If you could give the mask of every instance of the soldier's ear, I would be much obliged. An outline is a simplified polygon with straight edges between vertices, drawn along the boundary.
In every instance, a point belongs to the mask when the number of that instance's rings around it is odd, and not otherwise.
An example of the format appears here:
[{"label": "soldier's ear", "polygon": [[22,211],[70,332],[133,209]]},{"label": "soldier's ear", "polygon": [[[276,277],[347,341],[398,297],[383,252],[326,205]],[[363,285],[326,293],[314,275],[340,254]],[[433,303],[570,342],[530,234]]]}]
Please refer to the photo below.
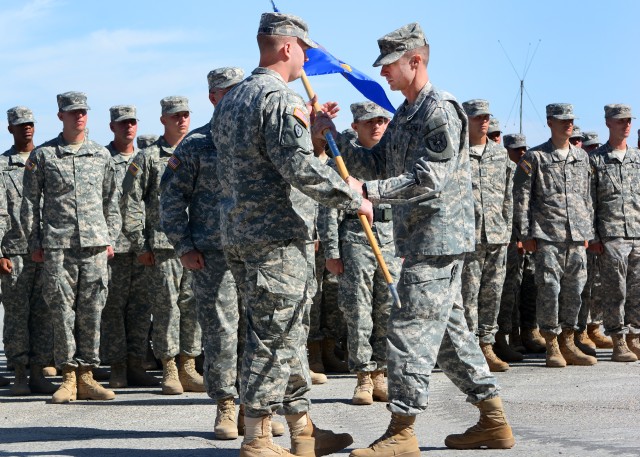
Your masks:
[{"label": "soldier's ear", "polygon": [[62,113],[60,110],[57,114],[59,120],[62,121]]}]

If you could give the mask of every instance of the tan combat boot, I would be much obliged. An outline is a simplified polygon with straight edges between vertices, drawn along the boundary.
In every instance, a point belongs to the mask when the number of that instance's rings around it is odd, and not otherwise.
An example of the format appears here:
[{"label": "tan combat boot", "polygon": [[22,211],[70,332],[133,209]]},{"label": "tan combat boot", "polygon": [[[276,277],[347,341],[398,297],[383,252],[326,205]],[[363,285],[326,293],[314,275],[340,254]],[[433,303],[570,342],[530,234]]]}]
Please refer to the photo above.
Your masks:
[{"label": "tan combat boot", "polygon": [[162,394],[167,395],[177,395],[182,394],[184,390],[179,378],[178,371],[174,358],[170,358],[162,360],[163,368],[163,376],[161,384],[162,386]]},{"label": "tan combat boot", "polygon": [[357,372],[357,385],[354,390],[354,393],[352,399],[352,404],[357,405],[369,405],[373,404],[373,395],[374,387],[371,376],[370,372]]},{"label": "tan combat boot", "polygon": [[348,363],[338,358],[335,353],[336,343],[334,339],[330,338],[326,338],[326,339],[322,341],[322,363],[326,371],[336,373],[349,373]]},{"label": "tan combat boot", "polygon": [[417,439],[414,430],[415,416],[403,416],[396,414],[392,414],[390,423],[385,433],[367,448],[355,449],[350,453],[350,457],[420,457],[420,451]]},{"label": "tan combat boot", "polygon": [[576,347],[574,343],[574,330],[569,328],[564,328],[558,338],[560,351],[563,357],[568,365],[589,366],[596,364],[597,360],[596,358],[585,354]]},{"label": "tan combat boot", "polygon": [[113,400],[116,396],[113,391],[106,389],[93,378],[93,373],[91,367],[78,367],[77,394],[78,399],[101,400]]},{"label": "tan combat boot", "polygon": [[586,354],[591,356],[596,357],[597,353],[596,352],[596,345],[592,342],[588,336],[586,329],[581,332],[574,332],[574,343],[579,350]]},{"label": "tan combat boot", "polygon": [[631,351],[627,345],[624,334],[613,334],[611,336],[613,343],[613,351],[612,355],[611,360],[615,362],[634,362],[638,360],[638,358],[635,353]]},{"label": "tan combat boot", "polygon": [[596,344],[596,347],[602,349],[613,349],[613,343],[611,338],[603,334],[600,328],[600,324],[587,324],[587,333],[591,341]]},{"label": "tan combat boot", "polygon": [[562,354],[560,350],[558,342],[558,338],[556,334],[552,332],[543,332],[542,335],[544,337],[546,344],[546,366],[553,368],[562,368],[566,367],[567,363]]},{"label": "tan combat boot", "polygon": [[53,366],[46,366],[42,368],[42,373],[43,375],[48,377],[52,377],[57,375],[57,371],[55,367]]},{"label": "tan combat boot", "polygon": [[523,353],[527,350],[526,349],[523,344],[520,333],[520,329],[518,327],[514,327],[512,331],[509,335],[509,344],[511,348],[515,351]]},{"label": "tan combat boot", "polygon": [[245,438],[240,449],[240,457],[296,457],[286,449],[283,448],[273,442],[271,430],[271,416],[264,416],[261,418],[246,418]]},{"label": "tan combat boot", "polygon": [[127,381],[127,366],[126,362],[119,362],[111,365],[111,370],[109,382],[109,387],[114,388],[123,388],[128,386]]},{"label": "tan combat boot", "polygon": [[509,370],[509,365],[498,357],[493,351],[493,347],[491,343],[480,343],[481,349],[491,372],[503,372]]},{"label": "tan combat boot", "polygon": [[67,403],[76,400],[77,396],[77,390],[76,371],[75,367],[63,367],[62,372],[62,378],[63,382],[53,395],[52,398],[52,403],[56,404]]},{"label": "tan combat boot", "polygon": [[632,334],[630,333],[626,335],[626,341],[629,348],[640,360],[640,334]]},{"label": "tan combat boot", "polygon": [[313,385],[319,385],[327,383],[328,379],[326,375],[322,373],[317,373],[312,370],[310,370],[310,377]]},{"label": "tan combat boot", "polygon": [[529,329],[531,328],[521,328],[521,336],[523,344],[527,351],[531,353],[540,353],[545,352],[546,343],[544,339],[537,328]]},{"label": "tan combat boot", "polygon": [[480,409],[480,417],[477,424],[468,429],[462,434],[448,435],[445,440],[445,445],[450,448],[455,449],[477,449],[485,447],[492,449],[509,449],[513,447],[515,443],[511,428],[507,422],[500,397],[499,396],[473,404]]},{"label": "tan combat boot", "polygon": [[133,386],[152,387],[160,385],[160,381],[154,376],[148,373],[144,367],[143,361],[140,357],[129,356],[127,362],[127,380],[129,385]]},{"label": "tan combat boot", "polygon": [[223,440],[237,439],[239,434],[238,431],[238,424],[236,423],[235,406],[234,398],[226,398],[228,399],[221,400],[217,402],[217,409],[215,421],[214,431],[216,439]]},{"label": "tan combat boot", "polygon": [[385,377],[385,372],[381,370],[371,372],[371,378],[373,385],[373,391],[372,396],[374,401],[384,402],[388,402],[388,388],[387,381]]},{"label": "tan combat boot", "polygon": [[[280,422],[273,420],[272,416],[271,423],[271,432],[273,437],[284,435],[285,429],[284,425]],[[241,404],[239,408],[238,421],[238,431],[239,435],[244,435],[244,405]]]},{"label": "tan combat boot", "polygon": [[27,370],[26,365],[17,363],[15,365],[15,370],[14,381],[10,389],[11,394],[14,396],[25,396],[31,394],[31,390],[29,386],[29,382],[27,374]]},{"label": "tan combat boot", "polygon": [[180,353],[179,360],[179,380],[183,387],[184,391],[191,392],[204,392],[206,391],[203,378],[197,371],[195,365],[195,358]]},{"label": "tan combat boot", "polygon": [[30,364],[30,373],[29,384],[32,393],[53,394],[59,388],[52,383],[43,375],[44,369],[40,365]]},{"label": "tan combat boot", "polygon": [[493,347],[494,353],[502,360],[506,362],[519,362],[523,360],[524,356],[519,352],[510,346],[510,345],[507,341],[507,334],[502,332],[498,331],[495,336],[495,343]]},{"label": "tan combat boot", "polygon": [[329,430],[324,430],[316,427],[311,420],[307,412],[294,415],[287,415],[286,418],[289,428],[291,437],[291,453],[299,457],[320,457],[325,455],[332,454],[345,448],[354,442],[350,434],[345,433],[337,434]]},{"label": "tan combat boot", "polygon": [[322,355],[322,341],[308,341],[307,344],[309,369],[315,373],[325,373],[325,368],[323,364]]}]

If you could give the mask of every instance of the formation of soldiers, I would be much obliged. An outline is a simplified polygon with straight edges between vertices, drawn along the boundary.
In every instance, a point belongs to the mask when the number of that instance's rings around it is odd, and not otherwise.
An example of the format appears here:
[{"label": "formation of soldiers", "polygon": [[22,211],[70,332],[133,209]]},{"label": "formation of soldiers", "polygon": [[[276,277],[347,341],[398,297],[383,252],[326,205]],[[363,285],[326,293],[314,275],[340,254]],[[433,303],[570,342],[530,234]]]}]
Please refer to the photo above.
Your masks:
[{"label": "formation of soldiers", "polygon": [[[633,363],[640,355],[640,151],[627,143],[633,117],[629,105],[614,104],[603,107],[609,139],[602,145],[595,133],[579,131],[571,105],[557,102],[546,107],[550,141],[529,149],[524,134],[504,135],[483,98],[461,103],[432,85],[428,76],[429,44],[418,23],[409,24],[378,39],[381,75],[407,98],[393,115],[369,101],[351,104],[352,128],[338,134],[333,123],[339,108],[329,101],[314,112],[286,84],[300,77],[306,49],[315,47],[301,18],[279,13],[264,13],[258,31],[260,63],[248,78],[239,67],[216,68],[207,75],[209,100],[215,108],[211,122],[189,132],[190,108],[186,97],[170,96],[160,100],[163,132],[159,137],[137,136],[136,106],[120,104],[109,109],[114,140],[104,147],[87,138],[88,98],[79,91],[57,95],[61,135],[35,148],[35,116],[21,105],[7,111],[13,146],[1,156],[0,227],[3,257],[0,261],[6,356],[15,373],[10,389],[13,395],[50,394],[54,404],[81,399],[112,400],[115,387],[160,386],[163,395],[205,391],[216,403],[215,438],[232,440],[244,433],[241,456],[321,456],[350,446],[353,437],[321,429],[311,421],[307,392],[331,371],[356,373],[353,405],[387,402],[392,417],[386,433],[368,448],[354,450],[351,456],[421,455],[413,427],[416,416],[427,409],[429,376],[436,363],[480,411],[480,421],[463,433],[446,437],[450,448],[511,448],[515,443],[491,372],[505,371],[527,353],[546,352],[547,367],[596,364],[595,347],[612,349],[612,361]],[[357,216],[366,216],[398,290],[401,306],[396,306]],[[329,130],[351,175],[346,182],[339,178],[324,135]],[[284,414],[291,438],[290,452],[270,440],[286,431],[273,414]],[[96,380],[100,364],[110,365],[109,390]],[[158,360],[162,365],[162,380],[147,372]],[[47,378],[61,374],[60,386]],[[199,373],[195,359],[205,356]]]}]

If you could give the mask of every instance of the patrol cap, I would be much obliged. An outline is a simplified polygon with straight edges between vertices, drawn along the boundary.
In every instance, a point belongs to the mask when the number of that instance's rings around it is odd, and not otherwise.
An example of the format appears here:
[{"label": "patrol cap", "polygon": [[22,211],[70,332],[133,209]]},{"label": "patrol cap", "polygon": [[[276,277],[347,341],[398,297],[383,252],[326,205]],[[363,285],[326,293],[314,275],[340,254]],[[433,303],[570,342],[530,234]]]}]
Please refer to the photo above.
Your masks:
[{"label": "patrol cap", "polygon": [[258,31],[258,35],[272,35],[297,37],[307,45],[312,48],[318,48],[317,44],[309,38],[308,31],[308,27],[304,20],[294,15],[272,12],[263,13],[261,17]]},{"label": "patrol cap", "polygon": [[581,130],[579,126],[576,126],[574,125],[570,138],[583,138],[583,135]]},{"label": "patrol cap", "polygon": [[631,112],[631,108],[629,105],[621,104],[609,104],[604,106],[605,116],[606,119],[612,118],[615,119],[627,119],[629,118],[634,119]]},{"label": "patrol cap", "polygon": [[29,108],[22,106],[15,106],[17,107],[10,108],[7,112],[7,117],[9,125],[16,125],[28,123],[34,123],[36,122],[32,112]]},{"label": "patrol cap", "polygon": [[139,135],[136,140],[137,144],[138,149],[143,149],[148,147],[152,144],[158,140],[159,136],[154,134],[142,134],[144,135]]},{"label": "patrol cap", "polygon": [[239,83],[244,79],[244,71],[238,67],[223,67],[221,68],[215,69],[209,72],[207,76],[209,91],[217,89],[224,89]]},{"label": "patrol cap", "polygon": [[553,103],[546,106],[546,117],[549,118],[549,117],[561,120],[565,120],[576,119],[576,118],[573,112],[573,105],[566,103]]},{"label": "patrol cap", "polygon": [[370,101],[365,101],[351,104],[350,107],[354,122],[364,121],[378,117],[383,117],[389,119],[392,117],[391,113],[381,107],[375,103]]},{"label": "patrol cap", "polygon": [[506,148],[513,149],[527,147],[526,142],[526,136],[523,134],[518,133],[514,134],[508,134],[503,136],[503,143]]},{"label": "patrol cap", "polygon": [[75,110],[81,110],[79,109],[89,110],[90,108],[87,104],[87,98],[86,94],[82,92],[71,91],[57,95],[57,102],[59,111],[64,112]]},{"label": "patrol cap", "polygon": [[132,119],[137,120],[136,113],[136,107],[133,105],[116,105],[109,108],[110,114],[110,118],[111,122],[118,122]]},{"label": "patrol cap", "polygon": [[162,114],[172,114],[180,112],[190,112],[188,104],[188,98],[181,96],[169,96],[164,98],[160,101],[162,112]]},{"label": "patrol cap", "polygon": [[462,103],[463,107],[468,117],[473,117],[483,115],[490,115],[489,107],[489,103],[487,100],[477,99],[473,99]]},{"label": "patrol cap", "polygon": [[600,145],[601,143],[598,136],[597,132],[592,131],[588,131],[583,133],[583,146]]},{"label": "patrol cap", "polygon": [[377,40],[380,51],[380,54],[373,64],[374,67],[390,64],[396,61],[408,51],[412,50],[419,47],[428,45],[428,42],[419,24],[414,22],[403,26],[396,30],[385,35]]},{"label": "patrol cap", "polygon": [[488,132],[487,133],[489,134],[497,132],[501,132],[499,121],[497,118],[491,118],[489,122]]}]

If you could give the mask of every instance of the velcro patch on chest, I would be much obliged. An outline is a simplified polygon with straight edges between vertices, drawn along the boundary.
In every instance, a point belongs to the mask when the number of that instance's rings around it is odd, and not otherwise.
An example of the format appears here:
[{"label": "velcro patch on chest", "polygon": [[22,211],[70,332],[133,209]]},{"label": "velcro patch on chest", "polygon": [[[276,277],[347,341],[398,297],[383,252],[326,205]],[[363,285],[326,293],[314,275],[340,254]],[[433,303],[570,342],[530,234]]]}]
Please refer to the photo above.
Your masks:
[{"label": "velcro patch on chest", "polygon": [[178,169],[181,164],[181,162],[175,155],[171,155],[171,157],[169,158],[167,163],[168,167],[175,171]]},{"label": "velcro patch on chest", "polygon": [[34,172],[37,168],[37,164],[33,161],[30,159],[28,159],[25,164],[25,167],[27,171]]},{"label": "velcro patch on chest", "polygon": [[527,161],[527,160],[523,159],[518,163],[518,166],[528,175],[530,175],[532,170],[531,164]]},{"label": "velcro patch on chest", "polygon": [[128,172],[133,176],[136,177],[140,170],[140,167],[135,162],[131,162],[131,163],[128,168]]}]

